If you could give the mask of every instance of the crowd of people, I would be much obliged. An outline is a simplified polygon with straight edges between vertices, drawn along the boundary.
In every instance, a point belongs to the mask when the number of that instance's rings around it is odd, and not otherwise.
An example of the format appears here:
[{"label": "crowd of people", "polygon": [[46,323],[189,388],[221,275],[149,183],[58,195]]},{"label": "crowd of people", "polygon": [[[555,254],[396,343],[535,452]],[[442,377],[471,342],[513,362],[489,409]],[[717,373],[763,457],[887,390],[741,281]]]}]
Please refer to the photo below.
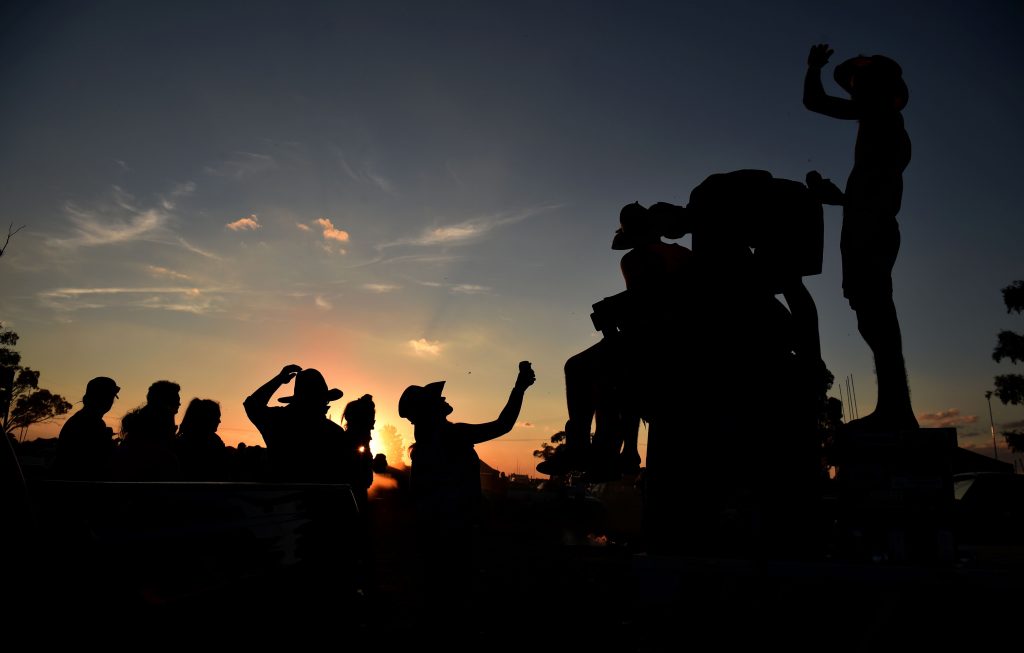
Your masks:
[{"label": "crowd of people", "polygon": [[[811,47],[803,95],[805,107],[829,117],[859,121],[854,163],[845,192],[813,170],[803,182],[779,178],[764,170],[741,170],[711,175],[691,191],[688,205],[631,203],[622,208],[611,248],[626,251],[620,262],[626,290],[595,304],[592,320],[604,339],[565,362],[567,413],[565,445],[537,468],[552,477],[580,473],[586,481],[609,481],[639,470],[638,429],[642,419],[651,424],[647,464],[650,524],[668,524],[690,490],[712,489],[734,503],[772,486],[774,504],[798,505],[820,470],[820,422],[831,377],[822,358],[816,306],[802,279],[822,272],[824,203],[843,206],[842,260],[844,292],[875,358],[879,389],[877,411],[849,426],[854,430],[915,429],[890,275],[899,247],[898,213],[911,146],[900,115],[908,96],[899,65],[884,56],[856,57],[836,67],[836,81],[851,94],[849,100],[827,96],[819,76],[833,51],[823,44]],[[328,405],[344,396],[316,370],[289,363],[243,401],[245,412],[266,443],[267,461],[261,468],[247,465],[217,436],[221,406],[211,399],[193,398],[177,425],[181,387],[167,380],[150,385],[145,404],[124,414],[118,439],[103,420],[121,390],[111,377],[97,377],[88,382],[80,411],[68,419],[60,433],[55,474],[64,479],[143,481],[263,481],[349,484],[359,505],[365,508],[375,466],[369,444],[376,417],[373,397],[366,395],[346,404],[343,427],[327,418]],[[479,461],[473,446],[510,432],[519,414],[525,391],[536,379],[529,363],[523,362],[506,405],[496,420],[485,424],[452,423],[442,381],[406,388],[397,411],[414,425],[412,484],[418,529],[430,533],[435,571],[454,567],[461,543],[468,542],[480,493]],[[706,462],[735,456],[737,450],[746,454],[727,478],[712,475]],[[729,391],[743,376],[764,388],[740,405]],[[295,391],[270,407],[275,392],[292,382]],[[692,247],[663,241],[692,235]],[[668,470],[669,461],[686,469]]]}]

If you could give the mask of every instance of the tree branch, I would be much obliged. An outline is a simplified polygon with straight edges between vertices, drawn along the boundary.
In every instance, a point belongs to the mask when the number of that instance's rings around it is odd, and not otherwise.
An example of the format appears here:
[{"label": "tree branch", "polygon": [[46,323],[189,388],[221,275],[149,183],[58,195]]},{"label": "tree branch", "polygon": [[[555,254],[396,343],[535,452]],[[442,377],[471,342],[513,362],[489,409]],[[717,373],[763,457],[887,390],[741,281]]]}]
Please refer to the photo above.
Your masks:
[{"label": "tree branch", "polygon": [[25,228],[25,224],[21,226],[14,230],[13,221],[9,227],[5,242],[3,246],[4,247],[0,247],[0,256],[2,256],[6,249],[9,244],[11,238],[17,233],[21,230]]}]

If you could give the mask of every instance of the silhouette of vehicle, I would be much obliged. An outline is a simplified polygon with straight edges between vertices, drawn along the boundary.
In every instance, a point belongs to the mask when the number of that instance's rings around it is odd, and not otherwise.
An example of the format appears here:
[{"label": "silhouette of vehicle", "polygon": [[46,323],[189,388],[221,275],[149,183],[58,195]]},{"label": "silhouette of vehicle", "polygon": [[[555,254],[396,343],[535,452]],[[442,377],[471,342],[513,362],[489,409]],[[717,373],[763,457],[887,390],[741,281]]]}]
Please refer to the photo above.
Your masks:
[{"label": "silhouette of vehicle", "polygon": [[1020,547],[1019,555],[1024,561],[1024,475],[995,472],[973,472],[954,475],[954,529],[959,549],[963,550],[975,545]]}]

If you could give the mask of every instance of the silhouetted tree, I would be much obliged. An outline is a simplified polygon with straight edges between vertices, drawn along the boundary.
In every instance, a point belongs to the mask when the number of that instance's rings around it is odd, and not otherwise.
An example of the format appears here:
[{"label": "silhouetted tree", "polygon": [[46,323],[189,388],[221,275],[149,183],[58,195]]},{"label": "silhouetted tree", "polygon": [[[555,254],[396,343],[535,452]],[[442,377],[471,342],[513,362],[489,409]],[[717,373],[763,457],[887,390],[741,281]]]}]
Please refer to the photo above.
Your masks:
[{"label": "silhouetted tree", "polygon": [[535,450],[533,455],[544,460],[548,460],[555,455],[556,451],[565,446],[565,441],[566,435],[564,431],[559,431],[550,437],[549,441],[543,443],[541,449]]},{"label": "silhouetted tree", "polygon": [[377,434],[376,441],[378,444],[379,452],[384,454],[388,465],[399,468],[408,466],[408,449],[405,443],[404,437],[393,424],[384,424],[377,429]]},{"label": "silhouetted tree", "polygon": [[11,237],[24,228],[24,225],[19,227],[16,230],[13,226],[13,223],[11,223],[8,230],[4,245],[0,249],[0,257],[5,252],[10,241]]},{"label": "silhouetted tree", "polygon": [[[1003,329],[998,335],[998,341],[993,353],[993,359],[997,362],[1007,359],[1016,364],[1024,361],[1024,335]],[[1018,374],[996,375],[994,380],[995,390],[994,394],[1005,404],[1024,405],[1024,375]],[[1018,280],[1002,289],[1003,298],[1008,312],[1021,314],[1024,310],[1024,281]],[[1010,449],[1015,452],[1024,452],[1024,432],[1006,431],[1003,435]]]},{"label": "silhouetted tree", "polygon": [[12,348],[17,344],[19,337],[17,333],[0,325],[0,430],[11,438],[17,430],[23,436],[28,427],[34,424],[51,421],[71,410],[72,405],[62,397],[38,386],[40,372],[21,366],[21,356]]}]

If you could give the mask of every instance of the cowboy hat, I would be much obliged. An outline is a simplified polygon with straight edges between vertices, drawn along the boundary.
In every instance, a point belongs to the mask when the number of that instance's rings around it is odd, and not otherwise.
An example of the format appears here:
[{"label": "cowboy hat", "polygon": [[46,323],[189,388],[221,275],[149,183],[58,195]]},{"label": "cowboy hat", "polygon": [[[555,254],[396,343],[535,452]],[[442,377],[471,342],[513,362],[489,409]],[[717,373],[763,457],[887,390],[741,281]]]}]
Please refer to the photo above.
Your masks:
[{"label": "cowboy hat", "polygon": [[445,381],[431,382],[425,386],[418,386],[414,385],[407,387],[400,397],[398,408],[399,416],[413,421],[422,412],[423,408],[431,403],[440,400]]},{"label": "cowboy hat", "polygon": [[280,403],[288,403],[305,402],[312,403],[328,403],[340,399],[344,393],[338,388],[329,389],[323,376],[317,369],[307,368],[298,372],[295,377],[294,392],[292,396],[278,398]]}]

